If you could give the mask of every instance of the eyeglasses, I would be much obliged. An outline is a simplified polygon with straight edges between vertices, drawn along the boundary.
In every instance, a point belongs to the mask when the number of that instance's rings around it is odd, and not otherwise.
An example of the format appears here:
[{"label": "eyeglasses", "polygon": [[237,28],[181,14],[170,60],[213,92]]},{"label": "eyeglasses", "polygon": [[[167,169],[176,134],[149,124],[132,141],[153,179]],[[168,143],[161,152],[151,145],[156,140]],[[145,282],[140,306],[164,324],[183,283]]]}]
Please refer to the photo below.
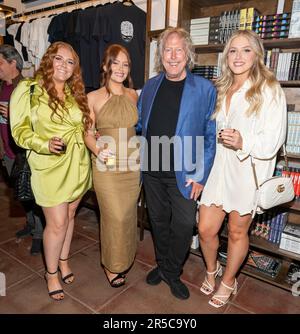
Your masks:
[{"label": "eyeglasses", "polygon": [[71,59],[64,59],[62,56],[56,55],[55,54],[54,59],[58,65],[62,65],[64,64],[69,67],[74,67],[75,65],[75,61]]}]

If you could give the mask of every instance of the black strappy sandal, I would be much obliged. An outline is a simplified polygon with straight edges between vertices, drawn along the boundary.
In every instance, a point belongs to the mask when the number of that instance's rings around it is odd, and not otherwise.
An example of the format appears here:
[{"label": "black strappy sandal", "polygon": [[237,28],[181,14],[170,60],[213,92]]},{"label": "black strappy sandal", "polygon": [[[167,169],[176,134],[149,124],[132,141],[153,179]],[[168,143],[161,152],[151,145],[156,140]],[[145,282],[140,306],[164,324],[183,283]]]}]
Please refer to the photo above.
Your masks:
[{"label": "black strappy sandal", "polygon": [[[60,301],[64,299],[64,296],[59,298],[53,298],[53,296],[61,294],[61,293],[64,294],[64,292],[62,289],[51,291],[50,292],[48,288],[48,293],[51,299],[52,299],[56,301]],[[48,281],[47,274],[49,275],[53,275],[57,274],[58,270],[57,271],[52,273],[47,270],[46,269],[46,273],[44,275],[45,280],[46,280],[48,286]]]},{"label": "black strappy sandal", "polygon": [[[62,281],[66,284],[70,284],[74,282],[75,277],[73,273],[73,272],[70,273],[66,275],[67,276],[62,277]],[[60,257],[59,261],[66,261],[70,258],[65,259],[61,259]],[[74,278],[70,281],[66,281],[71,278],[72,278]],[[61,272],[61,270],[59,267],[59,271]]]},{"label": "black strappy sandal", "polygon": [[[114,288],[118,288],[124,285],[126,280],[125,279],[125,275],[120,273],[111,280],[110,281],[106,273],[107,272],[105,272],[107,279],[109,282],[110,286]],[[120,280],[119,282],[117,281]]]}]

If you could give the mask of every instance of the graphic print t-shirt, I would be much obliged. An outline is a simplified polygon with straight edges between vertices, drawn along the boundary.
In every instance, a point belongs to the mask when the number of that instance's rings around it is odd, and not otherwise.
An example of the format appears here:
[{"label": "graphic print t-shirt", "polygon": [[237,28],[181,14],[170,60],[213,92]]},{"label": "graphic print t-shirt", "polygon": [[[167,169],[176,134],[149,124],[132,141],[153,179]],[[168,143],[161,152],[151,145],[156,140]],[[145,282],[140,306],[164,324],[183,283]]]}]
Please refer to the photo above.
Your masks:
[{"label": "graphic print t-shirt", "polygon": [[104,6],[100,9],[101,13],[101,20],[96,20],[94,28],[94,36],[102,36],[104,42],[108,45],[116,43],[126,47],[130,55],[132,64],[131,73],[135,89],[139,89],[143,87],[144,81],[145,42],[146,22],[146,13],[138,7],[136,5],[126,6],[121,3],[115,3],[110,5]]}]

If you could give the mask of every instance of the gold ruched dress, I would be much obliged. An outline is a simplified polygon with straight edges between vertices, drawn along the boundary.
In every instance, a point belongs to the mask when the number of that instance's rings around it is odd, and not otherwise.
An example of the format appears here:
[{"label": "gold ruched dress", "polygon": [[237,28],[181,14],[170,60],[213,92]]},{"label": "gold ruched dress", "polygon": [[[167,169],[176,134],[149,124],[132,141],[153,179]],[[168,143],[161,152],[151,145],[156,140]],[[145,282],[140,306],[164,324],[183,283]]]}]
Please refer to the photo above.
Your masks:
[{"label": "gold ruched dress", "polygon": [[99,141],[115,153],[115,157],[112,167],[104,164],[94,156],[92,163],[94,189],[96,193],[100,211],[100,221],[101,261],[105,268],[114,273],[121,273],[125,271],[130,267],[134,260],[137,242],[137,202],[140,189],[139,146],[134,127],[138,119],[137,107],[124,95],[113,95],[104,105],[101,109],[96,118],[96,126],[100,136]]}]

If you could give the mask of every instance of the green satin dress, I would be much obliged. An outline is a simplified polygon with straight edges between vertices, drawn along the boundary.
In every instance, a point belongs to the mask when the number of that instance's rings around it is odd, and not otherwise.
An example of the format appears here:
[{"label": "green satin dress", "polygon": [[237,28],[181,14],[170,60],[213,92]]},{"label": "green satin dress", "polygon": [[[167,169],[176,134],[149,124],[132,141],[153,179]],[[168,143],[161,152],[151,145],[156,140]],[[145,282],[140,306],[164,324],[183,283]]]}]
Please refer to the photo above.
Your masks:
[{"label": "green satin dress", "polygon": [[[30,79],[21,81],[11,96],[10,105],[10,120],[12,135],[17,144],[25,149],[30,150],[27,155],[32,174],[31,179],[32,188],[37,204],[43,207],[52,207],[65,202],[71,202],[83,196],[86,191],[91,187],[91,177],[90,154],[83,141],[83,132],[82,113],[70,91],[68,86],[66,90],[66,99],[65,103],[69,113],[65,112],[62,120],[55,116],[52,121],[50,117],[52,112],[48,105],[48,93],[38,85],[37,81]],[[48,147],[50,139],[55,136],[62,138],[67,146],[65,153],[57,155],[50,152]],[[30,86],[34,84],[34,91],[30,100]]]}]

